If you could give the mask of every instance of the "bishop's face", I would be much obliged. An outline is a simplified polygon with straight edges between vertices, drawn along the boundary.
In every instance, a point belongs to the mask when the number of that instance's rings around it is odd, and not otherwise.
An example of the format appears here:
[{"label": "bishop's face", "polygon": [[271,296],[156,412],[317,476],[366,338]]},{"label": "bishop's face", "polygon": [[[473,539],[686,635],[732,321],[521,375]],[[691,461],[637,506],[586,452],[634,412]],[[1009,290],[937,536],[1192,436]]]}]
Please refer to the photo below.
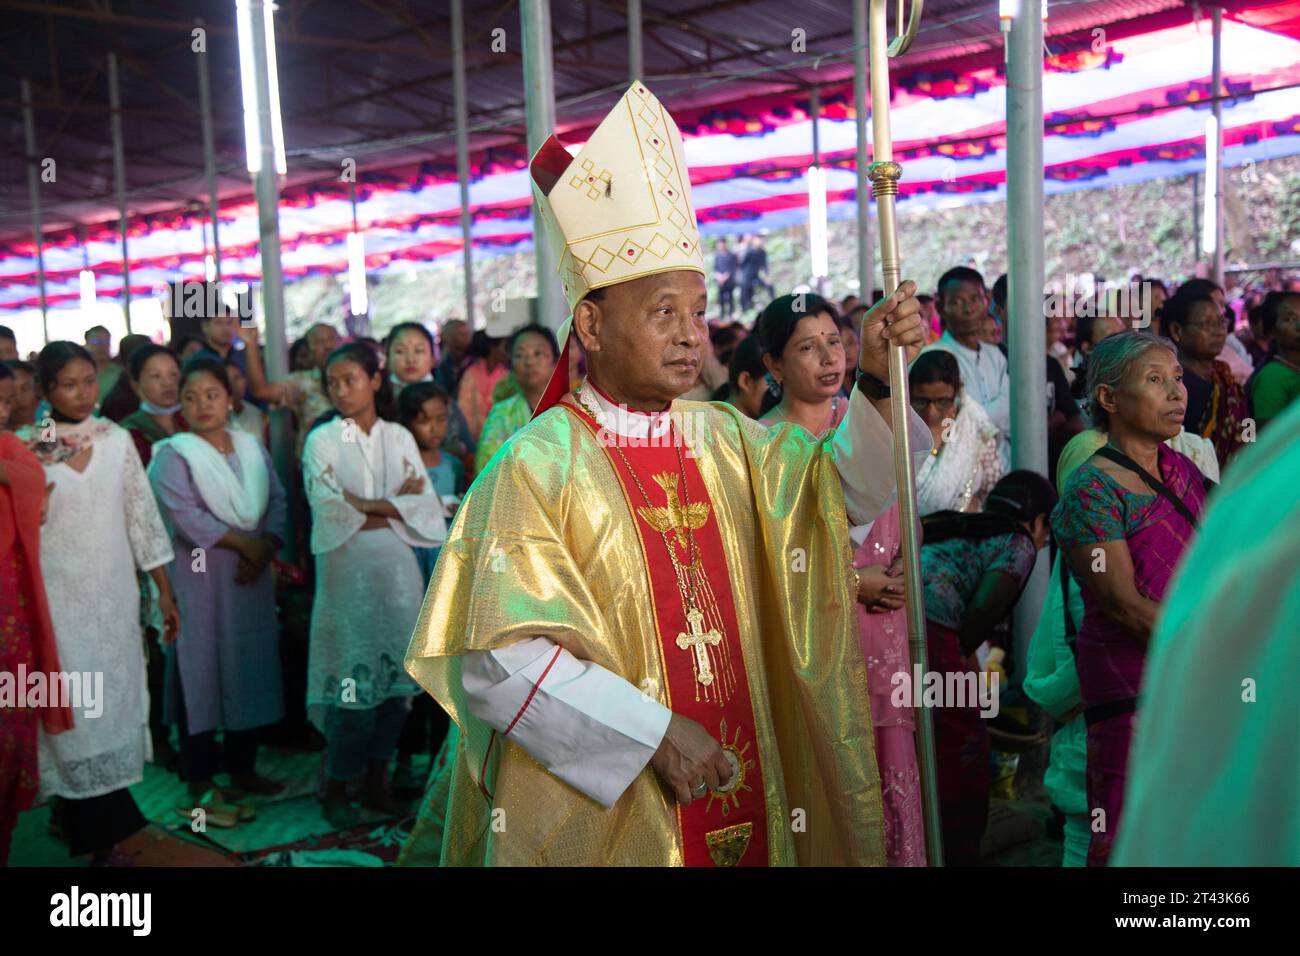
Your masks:
[{"label": "bishop's face", "polygon": [[597,301],[584,300],[575,307],[574,327],[587,354],[589,374],[595,384],[617,401],[639,411],[658,411],[696,384],[702,360],[702,348],[708,346],[704,316],[707,300],[704,276],[692,270],[679,270],[638,278],[605,288]]}]

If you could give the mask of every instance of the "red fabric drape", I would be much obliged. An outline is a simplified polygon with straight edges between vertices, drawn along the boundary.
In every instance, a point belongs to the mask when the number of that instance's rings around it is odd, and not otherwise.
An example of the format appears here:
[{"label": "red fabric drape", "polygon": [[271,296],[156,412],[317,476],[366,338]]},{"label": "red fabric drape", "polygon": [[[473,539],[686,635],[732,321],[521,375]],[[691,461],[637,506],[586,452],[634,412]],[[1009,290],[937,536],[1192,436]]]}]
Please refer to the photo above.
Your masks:
[{"label": "red fabric drape", "polygon": [[[61,670],[52,623],[40,568],[40,539],[41,507],[46,482],[43,468],[31,451],[12,433],[0,432],[0,461],[4,462],[8,482],[0,485],[0,558],[7,557],[12,548],[22,548],[27,579],[17,583],[29,599],[32,610],[35,663],[40,672],[51,674]],[[42,722],[47,733],[57,733],[73,728],[72,712],[66,707],[43,709]]]}]

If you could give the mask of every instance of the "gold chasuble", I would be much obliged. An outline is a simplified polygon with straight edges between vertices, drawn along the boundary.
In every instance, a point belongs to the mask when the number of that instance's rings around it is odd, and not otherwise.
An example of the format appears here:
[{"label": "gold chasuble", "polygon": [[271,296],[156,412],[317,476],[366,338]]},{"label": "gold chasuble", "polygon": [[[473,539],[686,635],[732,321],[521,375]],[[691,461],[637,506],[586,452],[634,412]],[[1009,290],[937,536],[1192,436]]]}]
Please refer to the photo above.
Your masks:
[{"label": "gold chasuble", "polygon": [[[439,556],[405,666],[444,708],[461,730],[449,781],[441,861],[445,865],[884,865],[883,826],[864,658],[856,632],[856,583],[842,485],[830,444],[791,424],[765,429],[728,404],[675,401],[666,436],[631,439],[606,426],[586,387],[567,393],[567,344],[536,417],[503,446],[465,496]],[[496,730],[472,713],[462,681],[462,656],[541,637],[627,681],[651,700],[702,725],[720,744],[734,772],[721,788],[681,807],[647,764],[609,808],[548,771],[511,737],[515,722]],[[704,271],[678,129],[645,85],[635,82],[575,157],[551,137],[532,160],[535,211],[546,235],[560,249],[560,274],[571,306],[591,290],[671,268]],[[409,842],[420,843],[433,817],[422,814]],[[545,687],[549,664],[531,688]]]},{"label": "gold chasuble", "polygon": [[[793,425],[764,429],[730,406],[677,401],[671,409],[677,436],[682,416],[700,416],[689,432],[695,444],[684,456],[691,505],[708,505],[694,532],[717,610],[694,628],[686,622],[672,561],[656,559],[664,553],[663,518],[642,504],[636,483],[623,479],[622,450],[654,507],[669,515],[683,505],[674,448],[603,447],[596,428],[572,396],[518,432],[467,494],[441,552],[406,665],[461,727],[443,839],[443,864],[634,865],[740,864],[883,864],[881,805],[864,663],[853,614],[856,589],[841,484],[828,444]],[[572,788],[469,712],[461,685],[458,655],[539,635],[617,674],[673,710],[698,720],[740,763],[743,784],[726,794],[711,794],[682,809],[648,765],[611,810]],[[697,650],[679,645],[679,634],[725,629],[724,642],[707,648],[712,684],[696,693]],[[679,486],[653,480],[656,474],[678,476]]]}]

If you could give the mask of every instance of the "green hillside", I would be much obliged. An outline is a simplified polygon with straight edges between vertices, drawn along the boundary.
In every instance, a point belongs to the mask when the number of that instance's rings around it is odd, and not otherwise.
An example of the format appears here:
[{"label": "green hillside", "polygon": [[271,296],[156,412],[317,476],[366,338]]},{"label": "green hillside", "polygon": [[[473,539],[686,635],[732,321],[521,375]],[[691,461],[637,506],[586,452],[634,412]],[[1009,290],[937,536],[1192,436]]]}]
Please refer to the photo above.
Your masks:
[{"label": "green hillside", "polygon": [[[1047,279],[1089,271],[1111,279],[1125,279],[1134,272],[1168,279],[1186,276],[1194,270],[1201,237],[1193,230],[1201,215],[1195,197],[1198,177],[1189,176],[1134,185],[1048,196],[1044,207]],[[1228,264],[1300,259],[1300,157],[1292,157],[1226,170],[1225,214]],[[941,273],[955,264],[972,264],[991,281],[1006,268],[1005,202],[995,202],[900,216],[899,226],[905,276],[917,279],[923,289],[931,290]],[[458,261],[392,273],[371,282],[372,333],[379,335],[399,321],[436,321],[465,314]],[[346,310],[345,280],[341,278],[314,278],[291,285],[285,292],[291,338],[302,334],[313,321],[329,321],[341,327]],[[493,295],[508,298],[528,296],[535,290],[534,258],[530,253],[498,256],[476,264],[476,303],[479,310],[487,309]],[[772,282],[780,293],[808,280],[807,228],[802,226],[771,232],[766,238]],[[848,219],[830,223],[830,273],[826,291],[837,298],[854,290],[856,223]],[[716,291],[710,279],[711,301],[716,302]]]}]

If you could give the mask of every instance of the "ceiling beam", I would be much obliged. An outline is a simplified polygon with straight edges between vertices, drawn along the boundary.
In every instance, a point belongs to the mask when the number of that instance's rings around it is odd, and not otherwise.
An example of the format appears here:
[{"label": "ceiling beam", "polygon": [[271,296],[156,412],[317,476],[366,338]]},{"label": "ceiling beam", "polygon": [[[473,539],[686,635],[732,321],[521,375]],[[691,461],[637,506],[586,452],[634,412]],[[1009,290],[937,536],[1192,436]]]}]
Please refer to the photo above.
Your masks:
[{"label": "ceiling beam", "polygon": [[[169,32],[179,31],[189,35],[194,28],[193,21],[131,15],[91,9],[63,7],[31,0],[0,0],[0,10],[99,23],[116,27],[159,30]],[[349,49],[375,53],[387,53],[425,58],[429,56],[429,48],[407,44],[370,41],[346,37],[328,37],[302,34],[291,30],[282,30],[277,33],[277,43],[281,43],[330,49]],[[211,35],[237,36],[236,27],[218,23],[207,23],[205,27]],[[437,55],[450,57],[449,47],[437,49]]]},{"label": "ceiling beam", "polygon": [[132,54],[118,52],[119,59],[127,66],[170,97],[172,101],[179,105],[198,121],[199,115],[199,106],[196,98],[192,99],[188,97],[157,75],[155,71]]},{"label": "ceiling beam", "polygon": [[[625,29],[620,25],[589,35],[567,40],[557,33],[557,42],[553,44],[553,63],[568,65],[562,56],[599,43],[624,37]],[[427,91],[428,87],[451,81],[450,68],[402,80],[383,88],[383,92],[390,93],[416,89]],[[718,0],[676,12],[674,16],[684,21],[746,5],[751,0]],[[520,62],[520,54],[507,52],[498,54],[482,54],[466,64],[470,70]],[[713,59],[710,66],[741,59],[749,59],[771,68],[774,64],[755,60],[760,55],[782,49],[782,43],[768,48],[746,51],[735,51]],[[663,46],[692,72],[700,70],[704,63],[692,60],[680,49],[647,30],[653,40]],[[498,18],[518,5],[516,0],[509,0],[493,13],[493,19],[484,18],[483,25],[475,36],[481,35],[502,24]],[[334,111],[366,99],[366,95],[352,95],[309,112],[314,113]],[[809,84],[797,75],[787,73],[783,81],[792,88],[805,88]],[[703,30],[688,31],[689,35],[714,42],[719,40]],[[612,10],[619,10],[617,2],[602,1],[602,5]],[[656,14],[669,26],[679,28],[678,22]],[[522,110],[522,101],[503,109]],[[496,113],[504,108],[494,108],[488,112]]]},{"label": "ceiling beam", "polygon": [[648,38],[682,62],[687,71],[693,71],[700,65],[698,60],[692,59],[689,55],[661,37],[653,27],[643,25],[642,32],[644,37]]},{"label": "ceiling beam", "polygon": [[56,41],[55,20],[51,17],[47,17],[46,23],[47,43],[49,55],[52,91],[56,100],[61,99],[60,71],[58,53],[58,47]]},{"label": "ceiling beam", "polygon": [[[64,110],[63,115],[53,133],[49,139],[46,148],[52,152],[56,147],[67,124],[74,114],[72,109]],[[98,78],[98,69],[87,76],[71,105],[74,107],[79,106]]]},{"label": "ceiling beam", "polygon": [[445,55],[450,55],[449,48],[437,48],[428,32],[415,16],[408,11],[399,7],[390,7],[375,0],[359,0],[364,6],[395,22],[407,32],[415,34],[420,40],[430,56]]},{"label": "ceiling beam", "polygon": [[[698,26],[693,22],[693,17],[667,17],[655,11],[643,9],[643,17],[661,26],[683,32],[705,43],[705,58],[711,71],[714,65],[735,58],[748,59],[780,76],[797,86],[806,85],[802,77],[779,67],[788,65],[774,63],[764,57],[779,50],[789,50],[788,41],[766,47],[756,42],[735,34],[722,35],[716,31]],[[733,55],[715,60],[711,48],[716,44]],[[709,13],[721,12],[731,6],[730,1],[711,6]],[[610,7],[609,0],[600,0],[605,6]]]}]

